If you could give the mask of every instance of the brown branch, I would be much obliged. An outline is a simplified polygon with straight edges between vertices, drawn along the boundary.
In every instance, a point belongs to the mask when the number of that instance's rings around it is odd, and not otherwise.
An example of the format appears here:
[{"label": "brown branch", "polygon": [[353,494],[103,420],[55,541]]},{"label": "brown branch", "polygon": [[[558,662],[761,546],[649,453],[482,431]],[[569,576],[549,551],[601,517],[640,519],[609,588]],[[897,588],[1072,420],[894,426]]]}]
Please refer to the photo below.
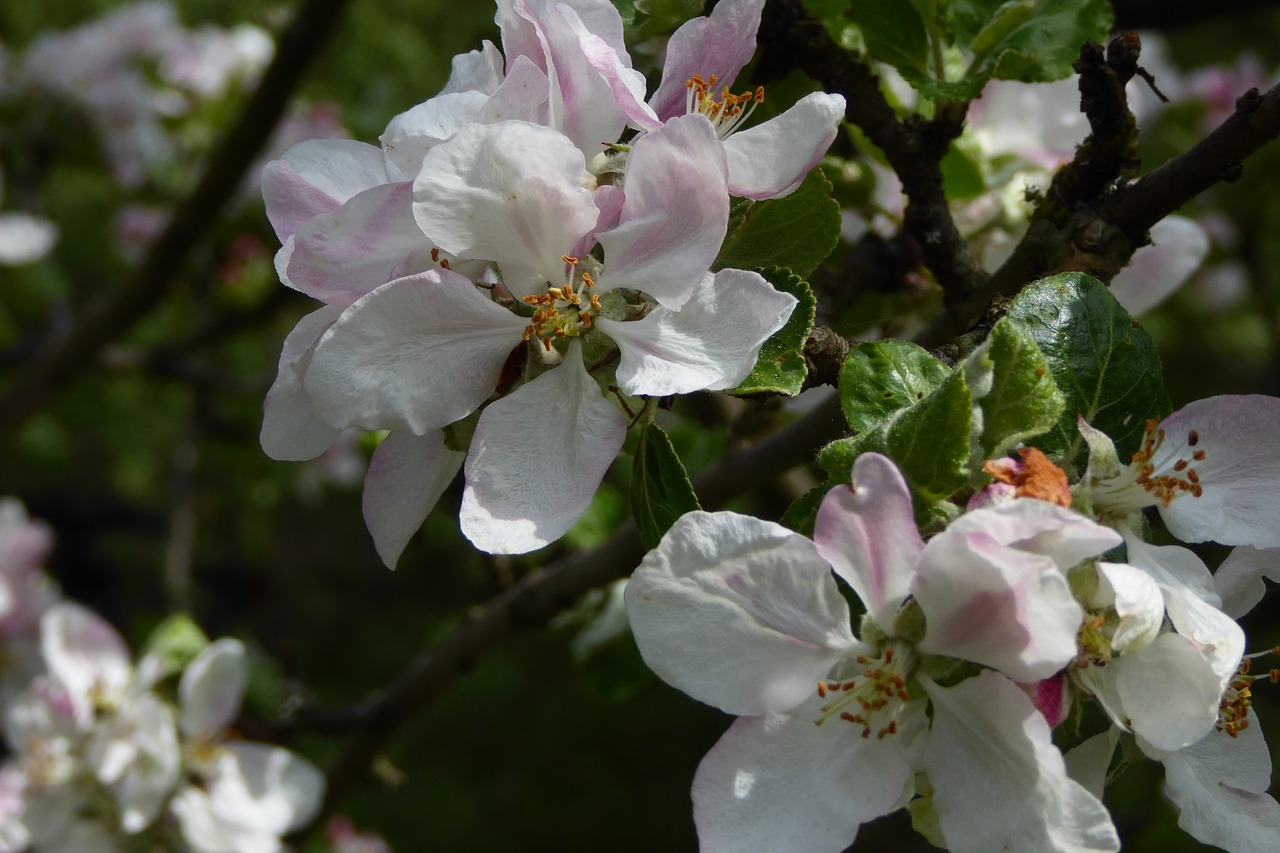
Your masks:
[{"label": "brown branch", "polygon": [[[591,551],[568,555],[524,577],[489,602],[472,608],[452,634],[418,656],[396,681],[351,706],[337,709],[302,708],[274,734],[278,737],[300,730],[350,734],[349,738],[328,769],[328,788],[321,816],[331,813],[351,785],[367,775],[372,760],[403,723],[439,696],[487,650],[514,633],[536,628],[575,603],[585,592],[628,575],[645,553],[634,524],[628,521],[607,543]],[[726,455],[693,479],[703,507],[714,508],[803,462],[810,460],[821,445],[839,436],[846,428],[837,399],[833,397],[780,431],[752,446]]]},{"label": "brown branch", "polygon": [[204,236],[233,197],[245,173],[269,137],[306,70],[337,27],[348,0],[305,0],[279,41],[275,58],[246,104],[238,122],[223,139],[194,190],[175,213],[164,232],[156,240],[132,279],[87,307],[75,321],[45,342],[0,398],[0,440],[10,436],[45,405],[112,340],[121,335],[164,298],[185,265],[194,246]]}]

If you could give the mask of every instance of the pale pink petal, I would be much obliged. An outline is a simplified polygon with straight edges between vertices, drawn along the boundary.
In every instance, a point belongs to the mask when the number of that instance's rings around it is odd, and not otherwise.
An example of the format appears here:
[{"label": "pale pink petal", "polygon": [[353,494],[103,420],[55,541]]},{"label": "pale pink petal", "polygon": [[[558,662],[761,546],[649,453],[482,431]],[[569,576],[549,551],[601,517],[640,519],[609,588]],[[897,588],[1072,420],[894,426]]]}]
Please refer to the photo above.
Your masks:
[{"label": "pale pink petal", "polygon": [[1045,851],[1119,851],[1120,843],[1105,806],[1081,785],[1068,777],[1063,758],[1052,741],[1048,725],[1017,685],[995,672],[985,671],[948,689],[923,681],[934,707],[933,724],[923,753],[923,766],[934,789],[933,801],[943,834],[954,852],[985,853],[994,850]]},{"label": "pale pink petal", "polygon": [[610,185],[602,185],[595,191],[593,200],[598,210],[596,225],[580,239],[569,254],[574,257],[583,258],[590,255],[597,242],[598,234],[614,227],[619,220],[625,199],[625,193],[618,187]]},{"label": "pale pink petal", "polygon": [[1072,511],[1040,500],[1021,499],[962,514],[948,526],[948,533],[980,532],[1001,544],[1017,550],[1050,558],[1065,572],[1084,559],[1098,555],[1120,544],[1123,540],[1119,533]]},{"label": "pale pink petal", "polygon": [[277,235],[282,242],[315,216],[333,213],[356,194],[389,182],[382,154],[377,147],[351,140],[328,139],[306,141],[292,147],[279,159],[267,163],[262,173],[262,189],[267,215]]},{"label": "pale pink petal", "polygon": [[869,453],[856,458],[852,471],[853,486],[835,486],[824,499],[815,519],[814,541],[818,551],[853,589],[882,630],[891,631],[898,610],[907,597],[924,544],[915,525],[910,492],[901,474],[891,460],[879,454]]},{"label": "pale pink petal", "polygon": [[449,79],[439,93],[442,95],[466,91],[479,91],[489,95],[495,92],[503,81],[503,58],[497,47],[487,39],[482,42],[481,48],[456,55],[451,59],[451,71]]},{"label": "pale pink petal", "polygon": [[283,835],[306,824],[319,808],[325,787],[324,777],[310,762],[287,750],[273,745],[241,741],[225,745],[217,760],[207,785],[212,814],[221,821],[276,835]]},{"label": "pale pink petal", "polygon": [[264,416],[259,440],[265,453],[272,458],[283,461],[300,461],[314,458],[325,452],[337,439],[341,431],[323,419],[303,386],[303,379],[308,369],[320,338],[342,312],[341,307],[326,306],[302,318],[285,339],[279,361],[277,376],[264,401]]},{"label": "pale pink petal", "polygon": [[[1210,540],[1230,545],[1248,545],[1264,548],[1280,546],[1280,490],[1276,486],[1280,477],[1280,398],[1260,395],[1233,395],[1208,398],[1192,402],[1160,422],[1167,438],[1151,462],[1159,470],[1177,458],[1187,458],[1195,451],[1203,451],[1204,459],[1191,461],[1203,490],[1201,495],[1181,494],[1168,505],[1158,509],[1170,531],[1182,541],[1195,542]],[[1193,436],[1196,440],[1194,451],[1188,447]]]},{"label": "pale pink petal", "polygon": [[546,283],[564,284],[566,266],[562,258],[595,224],[599,215],[590,190],[584,184],[588,177],[583,156],[566,138],[551,129],[513,120],[492,125],[470,125],[427,153],[421,173],[414,185],[413,211],[422,230],[446,250],[462,258],[483,258],[496,261],[502,270],[504,284],[518,296],[545,291]]},{"label": "pale pink petal", "polygon": [[67,691],[69,699],[74,703],[77,720],[84,725],[91,719],[96,696],[113,702],[122,697],[132,675],[131,657],[128,647],[115,629],[101,617],[82,605],[66,600],[53,604],[41,619],[41,647],[44,660],[49,672]]},{"label": "pale pink petal", "polygon": [[185,736],[210,739],[230,728],[239,712],[248,674],[244,645],[239,640],[224,638],[207,645],[188,665],[179,681],[179,693],[181,713],[180,726]]},{"label": "pale pink petal", "polygon": [[731,86],[740,70],[753,58],[764,0],[722,0],[715,7],[710,16],[694,18],[683,25],[669,38],[661,83],[650,102],[655,113],[664,121],[686,112],[686,81],[699,74],[705,81],[717,76],[716,88]]},{"label": "pale pink petal", "polygon": [[625,322],[599,317],[595,323],[620,346],[621,358],[617,372],[618,382],[624,393],[659,397],[701,390],[720,390],[737,386],[754,368],[762,344],[785,324],[798,301],[792,295],[780,292],[757,273],[733,269],[706,275],[687,303],[676,312],[660,305],[639,321]]},{"label": "pale pink petal", "polygon": [[1139,315],[1155,307],[1176,290],[1201,266],[1210,248],[1208,235],[1198,223],[1180,216],[1168,216],[1150,229],[1151,244],[1138,249],[1127,266],[1114,276],[1110,284],[1112,294],[1124,309],[1134,315]]},{"label": "pale pink petal", "polygon": [[845,113],[845,101],[843,96],[812,92],[779,116],[757,126],[735,132],[723,141],[728,165],[728,191],[736,196],[757,199],[786,196],[795,190],[824,155],[834,140]]},{"label": "pale pink petal", "polygon": [[305,378],[305,388],[318,410],[334,425],[409,431],[419,436],[467,416],[493,393],[508,355],[519,344],[526,321],[492,301],[466,279],[442,268],[385,284],[349,308],[320,340]]},{"label": "pale pink petal", "polygon": [[460,515],[462,531],[479,548],[489,553],[526,553],[560,538],[586,509],[625,438],[626,418],[615,403],[605,398],[583,364],[580,345],[571,344],[563,362],[489,406],[480,417],[465,465],[466,482]]},{"label": "pale pink petal", "polygon": [[578,19],[570,24],[578,39],[580,47],[587,61],[606,82],[612,93],[617,108],[623,112],[634,128],[642,130],[657,130],[663,123],[644,101],[646,80],[643,75],[630,67],[627,61],[598,36],[586,30]]},{"label": "pale pink petal", "polygon": [[548,108],[549,82],[545,73],[526,56],[517,56],[506,77],[485,106],[481,119],[484,123],[495,123],[507,120],[518,120],[546,126],[549,121]]},{"label": "pale pink petal", "polygon": [[1271,774],[1270,755],[1256,715],[1250,710],[1247,726],[1235,737],[1215,731],[1196,744],[1165,758],[1165,793],[1179,809],[1178,826],[1201,842],[1237,853],[1273,853],[1280,834],[1280,804],[1267,792]]},{"label": "pale pink petal", "polygon": [[153,694],[146,693],[130,704],[124,713],[130,730],[130,739],[137,751],[137,758],[112,788],[120,814],[121,829],[128,833],[136,833],[148,826],[158,817],[178,780],[181,763],[181,753],[172,708]]},{"label": "pale pink petal", "polygon": [[600,285],[609,288],[633,288],[647,293],[669,308],[678,308],[687,301],[717,255],[726,235],[729,206],[724,155],[710,122],[699,114],[671,120],[660,130],[646,134],[636,141],[628,158],[626,195],[619,225],[598,237],[605,254],[606,270]]},{"label": "pale pink petal", "polygon": [[436,96],[394,117],[380,137],[388,166],[396,172],[399,181],[413,181],[419,174],[425,154],[437,144],[452,137],[460,128],[480,120],[490,96],[482,91],[466,90]]},{"label": "pale pink petal", "polygon": [[380,557],[388,568],[394,569],[403,550],[461,467],[466,454],[446,449],[440,431],[433,430],[420,437],[406,432],[391,432],[380,444],[371,458],[364,484],[363,515]]},{"label": "pale pink petal", "polygon": [[633,634],[646,664],[668,683],[697,699],[733,714],[751,715],[792,708],[816,693],[817,683],[828,676],[834,664],[858,648],[850,629],[849,612],[828,566],[809,540],[773,523],[730,512],[707,513],[698,511],[681,516],[634,573],[626,588],[627,610]]},{"label": "pale pink petal", "polygon": [[294,236],[293,250],[288,260],[286,284],[327,304],[346,307],[387,281],[404,273],[406,265],[418,267],[414,272],[434,266],[430,258],[431,244],[418,228],[412,214],[412,185],[406,182],[384,184],[356,195],[333,214],[316,217],[303,226]]},{"label": "pale pink petal", "polygon": [[1247,546],[1242,546],[1234,549],[1218,568],[1213,577],[1215,588],[1222,600],[1222,610],[1231,617],[1238,618],[1249,612],[1264,596],[1266,589],[1263,577],[1280,584],[1280,548],[1258,549]]},{"label": "pale pink petal", "polygon": [[816,697],[791,712],[739,718],[702,760],[693,783],[694,819],[703,853],[759,853],[763,851],[795,851],[839,853],[853,842],[860,825],[899,808],[911,797],[913,773],[897,736],[883,739],[861,737],[861,728],[836,718],[815,726],[821,701]]}]

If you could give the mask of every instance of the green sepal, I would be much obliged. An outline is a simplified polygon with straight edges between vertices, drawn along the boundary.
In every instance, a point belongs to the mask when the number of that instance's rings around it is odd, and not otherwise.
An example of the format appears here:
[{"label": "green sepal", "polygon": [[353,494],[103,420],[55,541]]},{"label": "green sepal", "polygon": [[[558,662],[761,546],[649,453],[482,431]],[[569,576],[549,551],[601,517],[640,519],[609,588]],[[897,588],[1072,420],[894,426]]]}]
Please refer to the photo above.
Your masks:
[{"label": "green sepal", "polygon": [[841,222],[839,203],[832,197],[833,187],[819,168],[815,168],[794,192],[782,198],[743,203],[734,206],[723,246],[712,268],[762,269],[768,267],[785,267],[801,277],[807,277],[837,246]]},{"label": "green sepal", "polygon": [[755,366],[745,379],[729,393],[738,394],[775,393],[793,396],[801,392],[808,372],[804,351],[805,344],[812,329],[816,314],[816,300],[808,283],[787,269],[772,267],[761,270],[761,275],[778,290],[795,296],[798,302],[786,324],[763,344]]},{"label": "green sepal", "polygon": [[631,508],[646,549],[654,549],[665,533],[681,515],[701,508],[686,471],[668,436],[660,427],[650,421],[642,428],[635,452],[631,488]]},{"label": "green sepal", "polygon": [[992,329],[987,339],[965,362],[967,382],[982,413],[982,432],[979,440],[983,458],[992,459],[1002,456],[1019,443],[1049,431],[1060,419],[1065,406],[1065,401],[1035,340],[1017,323],[1006,318],[999,321]]}]

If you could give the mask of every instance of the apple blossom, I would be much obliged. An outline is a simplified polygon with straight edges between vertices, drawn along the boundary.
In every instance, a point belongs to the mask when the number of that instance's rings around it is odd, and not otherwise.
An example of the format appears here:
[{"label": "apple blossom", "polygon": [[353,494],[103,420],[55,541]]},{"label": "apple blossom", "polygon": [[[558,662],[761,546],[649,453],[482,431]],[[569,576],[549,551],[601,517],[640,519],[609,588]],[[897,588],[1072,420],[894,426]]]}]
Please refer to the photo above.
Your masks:
[{"label": "apple blossom", "polygon": [[[703,761],[694,783],[695,817],[703,850],[842,850],[850,843],[860,824],[908,804],[917,771],[926,775],[941,831],[951,849],[1117,850],[1118,841],[1102,803],[1069,777],[1043,717],[1017,683],[1055,675],[1074,659],[1082,612],[1068,588],[1066,569],[1119,543],[1118,535],[1058,506],[1022,499],[967,513],[926,544],[914,526],[910,493],[896,467],[885,457],[866,453],[855,461],[852,487],[836,487],[818,511],[813,542],[774,524],[731,513],[691,513],[681,517],[635,573],[626,590],[627,611],[643,658],[666,682],[739,718]],[[859,639],[852,634],[849,613],[832,574],[833,567],[866,607]],[[956,683],[968,671],[956,658],[992,667]]]}]

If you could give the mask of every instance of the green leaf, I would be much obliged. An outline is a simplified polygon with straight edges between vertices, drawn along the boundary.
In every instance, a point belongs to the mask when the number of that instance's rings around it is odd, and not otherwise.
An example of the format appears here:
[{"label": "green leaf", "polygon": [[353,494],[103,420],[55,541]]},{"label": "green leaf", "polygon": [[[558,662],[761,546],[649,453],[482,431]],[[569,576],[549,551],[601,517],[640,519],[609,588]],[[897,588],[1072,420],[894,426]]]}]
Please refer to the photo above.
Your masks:
[{"label": "green leaf", "polygon": [[861,31],[870,57],[901,69],[911,69],[928,74],[929,42],[924,22],[914,5],[901,0],[858,0],[848,11],[847,16]]},{"label": "green leaf", "polygon": [[982,346],[967,359],[965,367],[968,384],[983,413],[983,428],[981,443],[984,458],[991,459],[1002,456],[1018,443],[1047,432],[1059,421],[1065,406],[1065,400],[1049,371],[1046,361],[1035,340],[1015,322],[1005,318],[997,323]]},{"label": "green leaf", "polygon": [[[780,520],[780,524],[804,536],[813,537],[816,514],[821,503],[832,487],[832,483],[824,483],[814,487],[798,498],[790,505]],[[846,468],[846,479],[848,476],[848,468]]]},{"label": "green leaf", "polygon": [[940,164],[947,200],[952,201],[972,200],[984,194],[987,190],[983,166],[985,157],[976,146],[957,145],[958,140],[952,143]]},{"label": "green leaf", "polygon": [[778,393],[793,396],[799,393],[807,376],[807,366],[804,355],[804,347],[813,326],[816,312],[816,300],[807,282],[785,269],[770,267],[760,273],[777,289],[794,295],[799,301],[784,327],[767,340],[762,347],[755,366],[747,377],[731,393],[737,394]]},{"label": "green leaf", "polygon": [[1161,362],[1149,334],[1118,304],[1103,283],[1081,273],[1063,273],[1032,283],[1016,297],[1007,316],[1026,330],[1045,356],[1048,369],[1065,399],[1065,408],[1055,427],[1036,442],[1043,451],[1056,456],[1070,469],[1081,472],[1086,461],[1084,444],[1077,428],[1077,414],[1111,437],[1124,457],[1138,450],[1147,419],[1161,419],[1172,410],[1162,379]]},{"label": "green leaf", "polygon": [[1064,78],[1072,73],[1072,65],[1085,41],[1106,42],[1113,22],[1109,0],[1018,0],[1001,4],[995,0],[960,0],[955,4],[957,20],[965,19],[967,32],[978,19],[984,24],[972,37],[970,45],[975,57],[967,76],[985,80],[991,77],[1028,82],[1046,82]]},{"label": "green leaf", "polygon": [[773,266],[788,268],[800,277],[807,277],[834,249],[838,241],[840,228],[839,204],[832,198],[833,186],[816,167],[795,192],[783,198],[766,200],[737,206],[731,219],[725,241],[713,268],[761,269]]},{"label": "green leaf", "polygon": [[144,646],[143,656],[154,656],[160,660],[165,677],[182,671],[199,653],[210,642],[208,638],[192,619],[184,614],[175,614],[164,619],[151,633]]},{"label": "green leaf", "polygon": [[895,461],[918,499],[929,504],[941,502],[968,483],[970,466],[973,401],[962,370],[949,374],[932,394],[905,411],[888,426],[885,435],[885,447],[889,456]]},{"label": "green leaf", "polygon": [[899,412],[914,405],[932,393],[949,375],[948,368],[918,345],[899,340],[888,339],[855,345],[850,351],[841,369],[839,383],[842,409],[848,422],[856,434],[865,434],[884,426]]},{"label": "green leaf", "polygon": [[700,505],[681,461],[665,432],[655,424],[649,423],[642,430],[635,454],[631,490],[632,511],[646,549],[654,548],[676,519],[687,512],[700,509]]}]

